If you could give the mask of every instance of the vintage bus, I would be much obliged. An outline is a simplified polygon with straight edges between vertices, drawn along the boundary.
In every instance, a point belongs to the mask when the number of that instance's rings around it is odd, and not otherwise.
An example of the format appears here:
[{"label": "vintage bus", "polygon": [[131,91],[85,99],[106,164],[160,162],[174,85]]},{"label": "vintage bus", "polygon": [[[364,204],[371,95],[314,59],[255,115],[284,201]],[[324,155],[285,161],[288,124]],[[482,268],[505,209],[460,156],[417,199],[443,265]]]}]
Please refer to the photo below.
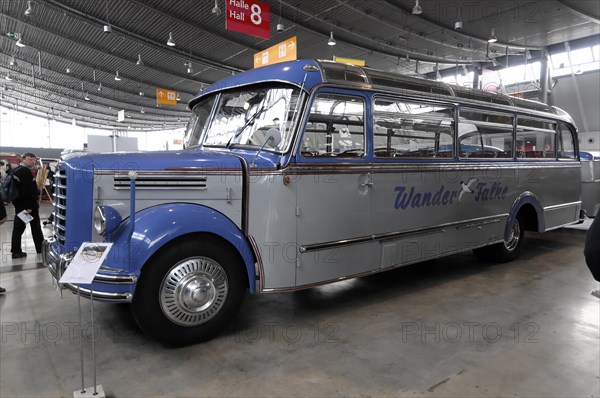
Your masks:
[{"label": "vintage bus", "polygon": [[[468,250],[495,261],[510,261],[520,254],[525,230],[544,232],[581,220],[581,176],[575,125],[567,113],[548,105],[412,77],[328,61],[300,60],[255,69],[230,77],[203,90],[189,104],[192,113],[185,137],[185,150],[173,152],[97,154],[74,155],[63,160],[56,175],[54,237],[44,243],[43,259],[53,276],[59,280],[82,242],[113,242],[113,246],[91,285],[80,285],[80,292],[97,300],[131,303],[133,315],[144,332],[167,345],[189,344],[209,339],[225,328],[242,303],[245,294],[290,291],[361,276]],[[61,284],[62,288],[77,290],[74,284]]]}]

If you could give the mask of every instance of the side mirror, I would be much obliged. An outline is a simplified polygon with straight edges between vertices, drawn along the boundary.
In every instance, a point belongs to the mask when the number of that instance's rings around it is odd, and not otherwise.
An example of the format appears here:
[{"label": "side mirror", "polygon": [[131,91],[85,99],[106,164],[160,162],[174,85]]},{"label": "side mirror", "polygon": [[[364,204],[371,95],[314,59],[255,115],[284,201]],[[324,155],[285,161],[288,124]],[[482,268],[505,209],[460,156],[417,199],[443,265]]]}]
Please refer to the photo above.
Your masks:
[{"label": "side mirror", "polygon": [[282,140],[282,136],[280,130],[276,128],[272,128],[267,131],[267,138],[266,142],[270,147],[275,148],[280,144]]}]

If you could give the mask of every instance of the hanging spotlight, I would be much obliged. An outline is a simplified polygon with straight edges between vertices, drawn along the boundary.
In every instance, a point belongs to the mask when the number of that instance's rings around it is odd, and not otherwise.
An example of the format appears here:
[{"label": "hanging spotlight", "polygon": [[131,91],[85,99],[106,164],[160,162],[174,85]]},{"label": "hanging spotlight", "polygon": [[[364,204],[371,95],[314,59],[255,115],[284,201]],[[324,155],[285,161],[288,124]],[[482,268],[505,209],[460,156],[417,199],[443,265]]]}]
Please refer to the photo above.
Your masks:
[{"label": "hanging spotlight", "polygon": [[578,66],[574,73],[576,75],[581,75],[583,72],[580,65],[578,65]]},{"label": "hanging spotlight", "polygon": [[116,74],[114,78],[114,80],[119,81],[121,81],[121,76],[120,78],[119,73],[117,69]]},{"label": "hanging spotlight", "polygon": [[463,26],[463,22],[462,19],[459,18],[459,20],[455,22],[454,27],[455,30],[462,30]]},{"label": "hanging spotlight", "polygon": [[14,67],[18,66],[18,65],[15,59],[15,56],[13,55],[11,60],[9,64],[10,66]]},{"label": "hanging spotlight", "polygon": [[66,73],[69,74],[71,73],[71,69],[67,67],[66,69]]},{"label": "hanging spotlight", "polygon": [[217,0],[215,0],[215,2],[214,6],[212,10],[212,13],[218,16],[221,14],[221,11],[219,7],[218,8],[218,4]]},{"label": "hanging spotlight", "polygon": [[112,33],[112,26],[108,23],[103,26],[103,32],[106,33]]},{"label": "hanging spotlight", "polygon": [[35,13],[31,3],[31,1],[27,1],[28,8],[26,10],[24,14],[26,16],[33,16]]},{"label": "hanging spotlight", "polygon": [[90,101],[90,99],[88,95],[88,93],[86,93],[84,97],[84,100],[89,101]]},{"label": "hanging spotlight", "polygon": [[5,77],[5,80],[10,81],[14,80],[13,79],[10,74],[11,73],[7,73]]},{"label": "hanging spotlight", "polygon": [[141,58],[141,54],[138,54],[138,60],[136,61],[136,65],[140,66],[144,66],[144,64]]},{"label": "hanging spotlight", "polygon": [[279,32],[283,32],[284,30],[284,26],[281,22],[281,0],[279,2],[279,18],[278,23],[276,27],[277,31]]},{"label": "hanging spotlight", "polygon": [[27,46],[26,45],[22,40],[20,36],[19,38],[15,44],[17,44],[15,45],[22,48]]},{"label": "hanging spotlight", "polygon": [[419,60],[416,61],[415,69],[415,73],[418,74],[419,74]]},{"label": "hanging spotlight", "polygon": [[422,10],[421,6],[419,4],[419,0],[416,0],[415,6],[414,6],[412,10],[412,14],[417,15],[422,14],[423,11]]},{"label": "hanging spotlight", "polygon": [[102,90],[102,84],[100,81],[98,88],[97,89],[100,93]]},{"label": "hanging spotlight", "polygon": [[173,39],[173,37],[172,32],[169,32],[169,36],[168,40],[166,44],[169,46],[174,47],[176,45]]},{"label": "hanging spotlight", "polygon": [[139,92],[139,96],[144,96],[144,92],[140,90]]},{"label": "hanging spotlight", "polygon": [[143,106],[140,111],[140,113],[144,114],[145,112],[145,110]]},{"label": "hanging spotlight", "polygon": [[333,32],[331,31],[330,33],[330,37],[327,43],[328,45],[332,46],[336,45],[336,42],[334,38]]},{"label": "hanging spotlight", "polygon": [[495,33],[495,29],[493,27],[491,30],[491,34],[489,39],[488,40],[489,43],[494,43],[498,41],[497,37]]}]

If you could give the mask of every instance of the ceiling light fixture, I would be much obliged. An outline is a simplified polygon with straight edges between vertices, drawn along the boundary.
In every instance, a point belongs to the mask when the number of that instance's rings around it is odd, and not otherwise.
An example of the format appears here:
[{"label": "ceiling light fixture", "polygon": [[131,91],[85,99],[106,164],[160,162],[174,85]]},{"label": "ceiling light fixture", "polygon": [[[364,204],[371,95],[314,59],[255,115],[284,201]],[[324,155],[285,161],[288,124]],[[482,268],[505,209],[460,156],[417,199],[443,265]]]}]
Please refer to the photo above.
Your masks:
[{"label": "ceiling light fixture", "polygon": [[581,75],[583,72],[580,65],[578,65],[578,66],[574,73],[576,75]]},{"label": "ceiling light fixture", "polygon": [[69,74],[71,73],[71,69],[67,67],[66,69],[66,73]]},{"label": "ceiling light fixture", "polygon": [[24,14],[26,16],[31,16],[35,15],[35,13],[31,3],[31,1],[27,1],[27,4],[28,6]]},{"label": "ceiling light fixture", "polygon": [[218,16],[221,14],[221,11],[219,7],[218,8],[218,4],[217,0],[215,0],[215,2],[214,6],[212,10],[212,13]]},{"label": "ceiling light fixture", "polygon": [[279,2],[279,19],[277,24],[276,29],[278,32],[283,32],[284,30],[284,26],[281,22],[281,0]]},{"label": "ceiling light fixture", "polygon": [[494,43],[498,41],[497,37],[495,33],[495,29],[493,27],[491,30],[491,34],[489,39],[488,40],[489,43]]},{"label": "ceiling light fixture", "polygon": [[86,93],[84,97],[84,100],[89,101],[90,101],[90,99],[88,95],[88,93]]},{"label": "ceiling light fixture", "polygon": [[416,0],[415,6],[414,6],[412,10],[412,14],[417,15],[419,15],[423,13],[421,6],[419,4],[419,0]]},{"label": "ceiling light fixture", "polygon": [[112,32],[112,28],[108,17],[108,8],[107,1],[105,1],[106,19],[107,23],[103,26],[103,32],[106,33],[110,33]]},{"label": "ceiling light fixture", "polygon": [[10,73],[7,73],[5,77],[5,80],[10,81],[14,80],[13,79],[10,75]]},{"label": "ceiling light fixture", "polygon": [[174,47],[176,45],[173,39],[173,37],[172,32],[169,32],[169,36],[168,40],[166,44],[171,47]]},{"label": "ceiling light fixture", "polygon": [[138,54],[138,60],[136,61],[136,65],[140,66],[144,66],[144,63],[141,58],[141,54]]},{"label": "ceiling light fixture", "polygon": [[334,38],[333,31],[330,32],[330,37],[327,43],[329,46],[333,46],[336,45],[336,42]]},{"label": "ceiling light fixture", "polygon": [[417,74],[419,74],[419,60],[416,61],[415,72]]},{"label": "ceiling light fixture", "polygon": [[15,59],[15,56],[13,55],[11,60],[9,64],[10,66],[14,67],[18,66],[18,64]]},{"label": "ceiling light fixture", "polygon": [[102,90],[102,84],[100,81],[98,88],[97,89],[100,93]]},{"label": "ceiling light fixture", "polygon": [[463,26],[463,22],[461,18],[459,18],[459,20],[455,22],[454,27],[455,30],[462,30]]},{"label": "ceiling light fixture", "polygon": [[140,111],[140,113],[144,114],[145,112],[145,110],[143,106]]},{"label": "ceiling light fixture", "polygon": [[116,74],[114,78],[114,80],[119,81],[121,81],[121,76],[120,78],[119,73],[117,69]]},{"label": "ceiling light fixture", "polygon": [[26,45],[23,41],[21,37],[19,37],[19,38],[15,44],[17,44],[15,45],[22,48],[27,46]]}]

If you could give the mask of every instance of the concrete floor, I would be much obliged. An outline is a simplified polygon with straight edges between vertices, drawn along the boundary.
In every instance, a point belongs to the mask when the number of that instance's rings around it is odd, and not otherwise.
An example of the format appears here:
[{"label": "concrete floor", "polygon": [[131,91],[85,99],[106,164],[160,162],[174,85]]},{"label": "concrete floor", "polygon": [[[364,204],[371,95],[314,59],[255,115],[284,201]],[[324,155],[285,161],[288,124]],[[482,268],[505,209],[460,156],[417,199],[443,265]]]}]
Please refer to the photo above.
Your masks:
[{"label": "concrete floor", "polygon": [[[367,277],[294,293],[247,297],[239,317],[225,335],[210,342],[180,349],[167,349],[143,336],[136,326],[126,305],[95,303],[97,380],[111,397],[167,396],[188,397],[211,396],[404,396],[485,397],[508,396],[600,397],[600,344],[599,333],[600,301],[589,293],[598,287],[585,265],[582,253],[585,230],[564,229],[543,234],[529,233],[521,260],[506,264],[483,264],[467,253]],[[9,247],[12,222],[0,227],[3,251],[0,266],[0,285],[9,290],[0,300],[1,341],[0,350],[0,397],[71,396],[81,385],[76,296],[68,293],[61,300],[50,282],[49,274],[31,253],[26,260],[12,261],[5,251]],[[90,346],[91,327],[86,322],[85,356],[85,386],[93,385]],[[89,301],[83,300],[84,321],[89,323]],[[27,251],[35,252],[29,235]]]}]

